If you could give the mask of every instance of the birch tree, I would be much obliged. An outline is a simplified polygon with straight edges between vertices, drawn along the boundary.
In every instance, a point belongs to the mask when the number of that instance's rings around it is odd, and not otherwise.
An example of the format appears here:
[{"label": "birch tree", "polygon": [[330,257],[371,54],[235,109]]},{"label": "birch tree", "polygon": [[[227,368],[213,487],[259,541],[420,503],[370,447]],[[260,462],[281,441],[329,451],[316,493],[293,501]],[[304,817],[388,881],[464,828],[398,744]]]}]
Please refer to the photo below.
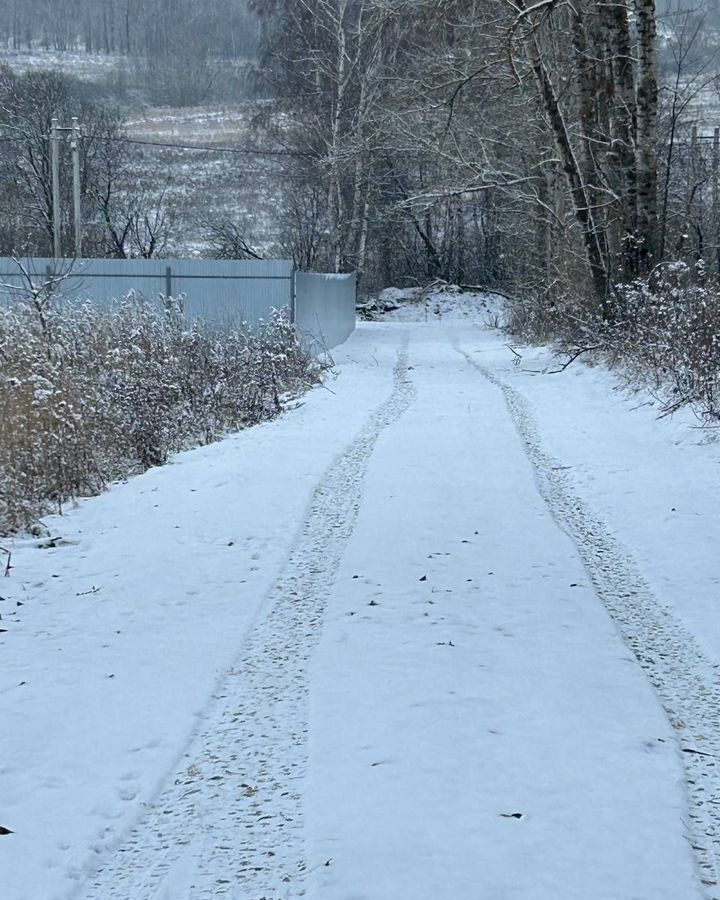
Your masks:
[{"label": "birch tree", "polygon": [[[656,136],[658,96],[655,5],[653,0],[610,2],[603,0],[580,0],[569,10],[557,0],[540,0],[533,5],[515,0],[516,16],[511,28],[510,45],[518,69],[525,64],[532,70],[540,106],[550,125],[566,177],[576,220],[582,233],[595,288],[601,296],[608,294],[616,280],[629,280],[649,270],[657,258],[657,187]],[[551,69],[545,49],[554,28],[564,27],[569,13],[575,66],[568,69]]]},{"label": "birch tree", "polygon": [[378,112],[383,109],[383,77],[389,51],[389,33],[394,22],[392,9],[374,0],[289,0],[283,3],[255,3],[254,8],[270,18],[265,58],[273,87],[292,109],[293,125],[291,129],[294,146],[314,159],[314,164],[305,163],[309,193],[313,181],[323,184],[325,198],[326,264],[336,271],[351,267],[361,272],[365,264],[371,200],[374,182],[373,170],[377,161],[375,149]]}]

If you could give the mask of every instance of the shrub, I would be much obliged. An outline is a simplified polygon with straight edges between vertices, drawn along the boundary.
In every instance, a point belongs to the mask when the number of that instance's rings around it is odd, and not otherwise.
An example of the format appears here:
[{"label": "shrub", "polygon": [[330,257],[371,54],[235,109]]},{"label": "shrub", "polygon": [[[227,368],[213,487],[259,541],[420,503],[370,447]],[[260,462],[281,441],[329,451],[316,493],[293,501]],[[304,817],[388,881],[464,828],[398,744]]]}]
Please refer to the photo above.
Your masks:
[{"label": "shrub", "polygon": [[707,421],[720,418],[719,394],[720,378],[720,285],[713,280],[705,280],[702,267],[693,269],[678,261],[670,265],[657,268],[649,278],[623,287],[618,291],[614,327],[605,329],[604,342],[612,360],[621,363],[638,380],[651,383],[663,399],[663,412],[670,413],[684,405],[690,405]]},{"label": "shrub", "polygon": [[0,532],[26,528],[42,514],[61,509],[69,499],[99,492],[111,481],[165,462],[172,453],[217,439],[229,431],[262,422],[280,412],[284,398],[303,391],[320,378],[320,368],[304,353],[284,313],[277,313],[258,331],[218,330],[204,324],[187,322],[172,302],[164,310],[131,295],[109,311],[87,304],[47,307],[30,299],[0,305]]},{"label": "shrub", "polygon": [[527,339],[553,341],[559,349],[571,352],[580,348],[594,348],[612,365],[621,368],[632,384],[650,387],[661,398],[665,415],[689,404],[706,423],[720,419],[720,285],[716,279],[708,278],[701,262],[692,268],[680,261],[656,267],[648,278],[617,286],[615,294],[602,305],[590,297],[574,297],[564,294],[543,302],[528,300],[511,303],[509,328]]}]

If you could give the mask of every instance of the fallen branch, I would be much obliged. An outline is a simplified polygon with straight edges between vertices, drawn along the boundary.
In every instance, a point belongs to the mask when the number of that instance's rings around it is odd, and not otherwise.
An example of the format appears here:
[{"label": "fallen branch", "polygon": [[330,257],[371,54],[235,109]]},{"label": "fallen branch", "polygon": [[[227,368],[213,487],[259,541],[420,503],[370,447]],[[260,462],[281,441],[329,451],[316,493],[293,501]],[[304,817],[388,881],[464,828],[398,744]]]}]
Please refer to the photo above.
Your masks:
[{"label": "fallen branch", "polygon": [[484,288],[478,285],[469,285],[461,284],[459,286],[462,291],[472,291],[491,296],[497,296],[502,298],[511,303],[518,303],[518,299],[500,290]]},{"label": "fallen branch", "polygon": [[506,347],[512,352],[514,356],[513,365],[519,366],[522,360],[521,354],[516,351],[511,345],[507,344],[506,343]]},{"label": "fallen branch", "polygon": [[596,346],[583,347],[569,352],[569,358],[560,368],[548,371],[547,374],[558,374],[566,370],[569,365],[582,355],[582,354],[602,349],[602,345],[594,345]]}]

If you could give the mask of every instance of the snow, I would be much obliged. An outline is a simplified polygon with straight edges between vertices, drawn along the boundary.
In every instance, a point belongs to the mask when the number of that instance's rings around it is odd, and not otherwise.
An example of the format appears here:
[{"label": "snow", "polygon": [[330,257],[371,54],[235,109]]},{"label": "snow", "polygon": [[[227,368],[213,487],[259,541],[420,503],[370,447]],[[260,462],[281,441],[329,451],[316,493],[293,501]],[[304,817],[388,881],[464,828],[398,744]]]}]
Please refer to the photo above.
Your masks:
[{"label": "snow", "polygon": [[[450,346],[438,347],[434,331],[415,343],[418,399],[398,426],[382,438],[372,460],[362,509],[338,575],[314,673],[309,804],[311,895],[325,898],[434,897],[513,897],[673,898],[693,896],[691,865],[680,823],[683,813],[677,752],[651,689],[618,640],[610,621],[596,602],[573,545],[548,516],[500,396],[465,376],[467,367]],[[649,866],[648,834],[656,842]],[[675,829],[658,829],[659,822],[675,823]],[[438,423],[429,436],[428,421]]]},{"label": "snow", "polygon": [[466,293],[449,286],[441,290],[433,291],[424,291],[418,288],[389,288],[382,291],[377,301],[381,308],[385,303],[398,307],[385,314],[384,319],[390,321],[418,322],[461,321],[491,325],[500,323],[503,309],[502,300],[499,295]]},{"label": "snow", "polygon": [[154,470],[81,505],[64,519],[45,520],[52,534],[63,539],[55,549],[38,549],[48,541],[2,542],[13,552],[13,575],[0,583],[1,647],[0,732],[0,824],[15,832],[0,848],[4,900],[62,898],[154,798],[182,757],[182,749],[199,727],[220,677],[228,670],[284,561],[318,478],[359,428],[385,385],[381,365],[391,348],[377,348],[369,334],[354,343],[353,377],[340,379],[308,397],[304,405],[268,426],[247,430],[223,442],[176,457],[172,465]]},{"label": "snow", "polygon": [[[631,548],[658,598],[671,606],[712,657],[720,657],[720,619],[716,614],[720,592],[720,558],[717,551],[717,537],[720,530],[719,447],[714,429],[703,430],[688,409],[671,418],[658,419],[659,406],[649,394],[622,391],[608,370],[580,365],[568,368],[561,376],[527,372],[547,363],[546,353],[524,350],[524,367],[515,369],[515,382],[534,407],[551,453],[571,468],[583,494],[624,545]],[[562,379],[562,403],[558,403],[557,377]],[[575,420],[572,430],[566,426],[571,415]]]},{"label": "snow", "polygon": [[11,542],[13,573],[0,584],[0,722],[0,823],[14,833],[0,837],[2,900],[181,900],[315,897],[327,900],[466,897],[487,900],[687,900],[713,895],[717,848],[713,798],[720,615],[717,610],[718,448],[682,419],[658,421],[636,398],[618,394],[608,373],[574,364],[560,375],[539,374],[550,362],[545,351],[520,348],[521,365],[486,323],[500,315],[496,298],[447,293],[413,305],[406,294],[388,321],[364,323],[334,355],[339,375],[279,419],[184,455],[46,523],[55,540],[22,538]]}]

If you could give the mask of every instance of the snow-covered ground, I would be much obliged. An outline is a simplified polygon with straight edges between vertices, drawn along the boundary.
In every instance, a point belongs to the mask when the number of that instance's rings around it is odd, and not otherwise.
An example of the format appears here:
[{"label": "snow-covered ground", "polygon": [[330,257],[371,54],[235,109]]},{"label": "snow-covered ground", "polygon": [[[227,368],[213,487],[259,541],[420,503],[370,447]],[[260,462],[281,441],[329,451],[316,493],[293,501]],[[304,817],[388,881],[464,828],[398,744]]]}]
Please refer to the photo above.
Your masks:
[{"label": "snow-covered ground", "polygon": [[717,553],[720,449],[686,419],[658,422],[644,400],[615,393],[609,374],[576,365],[549,375],[547,353],[522,349],[519,366],[502,336],[486,327],[497,316],[494,301],[461,295],[402,305],[389,321],[363,323],[336,355],[338,376],[280,419],[175,459],[47,523],[54,539],[11,541],[13,573],[0,584],[0,827],[0,896],[5,900],[251,900],[308,897],[326,900],[666,900],[716,897],[720,735],[720,615]]}]

